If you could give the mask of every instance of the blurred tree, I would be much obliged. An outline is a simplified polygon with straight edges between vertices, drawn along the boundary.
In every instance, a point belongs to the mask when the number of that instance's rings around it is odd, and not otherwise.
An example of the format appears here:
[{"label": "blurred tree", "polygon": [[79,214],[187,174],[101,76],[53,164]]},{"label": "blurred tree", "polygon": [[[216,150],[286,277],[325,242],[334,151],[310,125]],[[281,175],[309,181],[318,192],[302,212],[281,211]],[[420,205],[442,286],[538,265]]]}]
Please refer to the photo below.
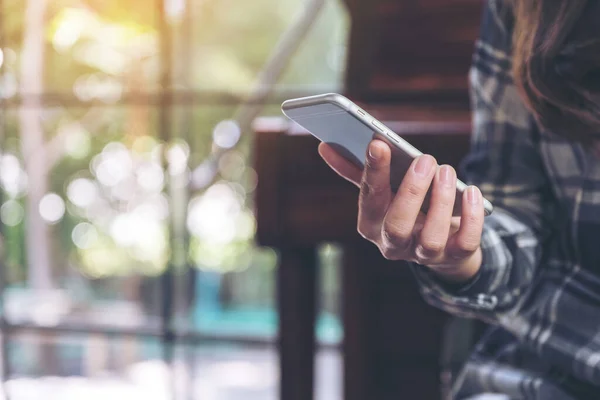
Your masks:
[{"label": "blurred tree", "polygon": [[28,193],[26,201],[26,214],[25,219],[27,226],[25,230],[26,237],[25,242],[27,257],[29,286],[35,290],[47,290],[52,288],[52,259],[48,226],[40,211],[43,197],[48,193],[48,176],[51,166],[47,161],[45,136],[41,118],[42,106],[40,96],[44,92],[43,77],[45,53],[44,36],[46,23],[45,18],[47,0],[27,0],[26,4],[23,33],[22,58],[25,62],[21,62],[20,69],[20,91],[22,102],[19,112],[19,120],[22,155],[26,172],[28,177]]}]

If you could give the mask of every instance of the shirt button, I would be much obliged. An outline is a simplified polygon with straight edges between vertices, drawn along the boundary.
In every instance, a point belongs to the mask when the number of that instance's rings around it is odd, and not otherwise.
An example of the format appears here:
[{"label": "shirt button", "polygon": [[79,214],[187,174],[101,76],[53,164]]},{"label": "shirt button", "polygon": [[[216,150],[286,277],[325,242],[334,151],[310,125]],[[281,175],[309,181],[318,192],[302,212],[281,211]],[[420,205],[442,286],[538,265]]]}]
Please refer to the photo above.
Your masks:
[{"label": "shirt button", "polygon": [[489,296],[485,294],[479,294],[477,298],[477,304],[483,308],[490,309],[494,308],[497,304],[497,297],[495,296]]}]

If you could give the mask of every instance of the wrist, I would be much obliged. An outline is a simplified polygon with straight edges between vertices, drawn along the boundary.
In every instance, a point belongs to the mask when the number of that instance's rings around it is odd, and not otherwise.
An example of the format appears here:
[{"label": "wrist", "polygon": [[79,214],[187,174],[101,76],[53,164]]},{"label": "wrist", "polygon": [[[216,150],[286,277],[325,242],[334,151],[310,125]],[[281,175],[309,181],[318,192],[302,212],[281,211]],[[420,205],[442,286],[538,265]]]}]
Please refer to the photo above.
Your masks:
[{"label": "wrist", "polygon": [[432,271],[442,279],[454,284],[466,283],[475,276],[481,267],[483,259],[481,248],[478,248],[473,254],[459,264],[440,267],[429,267]]}]

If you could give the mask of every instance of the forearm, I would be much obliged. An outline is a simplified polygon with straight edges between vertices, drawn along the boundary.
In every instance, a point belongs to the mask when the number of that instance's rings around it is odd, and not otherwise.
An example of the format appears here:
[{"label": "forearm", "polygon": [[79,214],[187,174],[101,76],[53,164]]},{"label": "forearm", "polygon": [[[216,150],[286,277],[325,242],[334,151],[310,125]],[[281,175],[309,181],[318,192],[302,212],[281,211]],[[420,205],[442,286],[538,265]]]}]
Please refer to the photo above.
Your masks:
[{"label": "forearm", "polygon": [[515,335],[523,344],[535,350],[544,362],[570,374],[580,380],[596,385],[600,385],[600,364],[597,360],[600,348],[600,325],[596,322],[600,311],[600,276],[574,266],[565,266],[559,269],[540,265],[539,241],[532,231],[516,219],[500,212],[495,218],[489,220],[482,242],[482,260],[480,268],[475,277],[462,284],[448,283],[447,279],[427,267],[412,265],[426,302],[455,315],[480,319],[499,326]]}]

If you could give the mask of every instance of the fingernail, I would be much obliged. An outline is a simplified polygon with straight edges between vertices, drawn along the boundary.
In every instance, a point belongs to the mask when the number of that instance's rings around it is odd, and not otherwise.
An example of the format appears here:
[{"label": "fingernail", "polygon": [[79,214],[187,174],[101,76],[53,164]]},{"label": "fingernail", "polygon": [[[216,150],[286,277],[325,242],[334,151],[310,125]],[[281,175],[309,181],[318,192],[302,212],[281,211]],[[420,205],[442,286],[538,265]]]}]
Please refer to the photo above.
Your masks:
[{"label": "fingernail", "polygon": [[479,190],[475,187],[474,186],[470,186],[467,190],[467,201],[472,205],[478,205],[480,201],[480,194]]},{"label": "fingernail", "polygon": [[382,156],[382,149],[374,142],[372,142],[369,146],[369,157],[374,160],[379,160]]},{"label": "fingernail", "polygon": [[445,165],[440,168],[439,174],[439,178],[441,183],[446,186],[451,186],[453,182],[454,178],[454,173],[453,169],[449,166]]},{"label": "fingernail", "polygon": [[423,176],[427,176],[434,164],[434,160],[431,156],[421,155],[418,159],[416,163],[414,168],[414,172],[418,175]]}]

